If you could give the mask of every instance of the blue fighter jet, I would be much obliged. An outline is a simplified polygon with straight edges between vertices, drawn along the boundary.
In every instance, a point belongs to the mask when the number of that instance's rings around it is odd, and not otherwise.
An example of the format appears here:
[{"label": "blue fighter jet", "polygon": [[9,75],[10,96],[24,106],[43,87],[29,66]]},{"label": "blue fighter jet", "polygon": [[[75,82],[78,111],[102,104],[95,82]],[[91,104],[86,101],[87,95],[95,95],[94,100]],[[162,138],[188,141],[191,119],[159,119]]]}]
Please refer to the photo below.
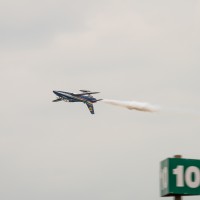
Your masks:
[{"label": "blue fighter jet", "polygon": [[97,103],[95,102],[100,101],[103,99],[98,99],[98,100],[91,95],[92,94],[97,94],[100,92],[92,92],[88,90],[79,90],[82,92],[78,94],[68,92],[60,91],[53,91],[53,93],[57,95],[58,98],[55,100],[52,101],[55,102],[63,101],[68,102],[81,102],[86,104],[91,114],[94,114],[94,110],[93,103]]}]

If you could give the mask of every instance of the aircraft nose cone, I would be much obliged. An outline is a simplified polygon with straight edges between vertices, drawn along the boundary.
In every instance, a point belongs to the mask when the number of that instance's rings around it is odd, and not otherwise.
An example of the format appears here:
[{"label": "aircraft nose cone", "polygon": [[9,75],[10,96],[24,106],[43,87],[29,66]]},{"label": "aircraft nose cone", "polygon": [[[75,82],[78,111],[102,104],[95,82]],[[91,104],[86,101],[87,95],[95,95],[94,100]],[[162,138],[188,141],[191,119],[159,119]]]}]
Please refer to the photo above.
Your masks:
[{"label": "aircraft nose cone", "polygon": [[58,94],[57,91],[54,90],[53,93],[57,95]]}]

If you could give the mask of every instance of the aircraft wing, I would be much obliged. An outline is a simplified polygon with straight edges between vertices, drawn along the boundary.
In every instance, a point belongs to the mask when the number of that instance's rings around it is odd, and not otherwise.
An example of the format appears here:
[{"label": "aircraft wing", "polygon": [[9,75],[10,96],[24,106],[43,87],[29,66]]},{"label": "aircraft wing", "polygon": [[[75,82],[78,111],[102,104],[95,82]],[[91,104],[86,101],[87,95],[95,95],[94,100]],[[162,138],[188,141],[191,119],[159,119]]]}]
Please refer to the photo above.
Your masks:
[{"label": "aircraft wing", "polygon": [[76,96],[81,96],[86,95],[97,94],[101,92],[84,92],[80,94],[72,94]]},{"label": "aircraft wing", "polygon": [[63,99],[59,98],[54,100],[51,102],[55,102],[62,101],[62,100]]},{"label": "aircraft wing", "polygon": [[91,114],[94,114],[94,108],[92,103],[86,103],[87,106]]}]

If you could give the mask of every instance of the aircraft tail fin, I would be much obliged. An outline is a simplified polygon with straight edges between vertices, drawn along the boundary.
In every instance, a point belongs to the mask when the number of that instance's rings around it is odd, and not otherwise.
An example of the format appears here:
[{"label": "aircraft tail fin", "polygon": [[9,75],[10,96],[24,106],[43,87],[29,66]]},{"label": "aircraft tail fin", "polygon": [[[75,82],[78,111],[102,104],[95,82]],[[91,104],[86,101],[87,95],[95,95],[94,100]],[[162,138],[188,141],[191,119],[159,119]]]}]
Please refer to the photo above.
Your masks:
[{"label": "aircraft tail fin", "polygon": [[92,103],[87,102],[86,104],[91,114],[94,114],[94,108]]}]

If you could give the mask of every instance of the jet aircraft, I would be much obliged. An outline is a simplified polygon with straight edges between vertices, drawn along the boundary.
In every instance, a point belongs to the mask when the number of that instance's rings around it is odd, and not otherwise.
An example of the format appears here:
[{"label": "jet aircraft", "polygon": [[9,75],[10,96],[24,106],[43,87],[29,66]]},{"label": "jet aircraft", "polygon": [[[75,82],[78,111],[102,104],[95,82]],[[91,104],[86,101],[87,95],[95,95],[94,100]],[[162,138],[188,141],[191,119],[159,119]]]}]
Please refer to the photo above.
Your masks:
[{"label": "jet aircraft", "polygon": [[55,102],[63,101],[68,102],[81,102],[86,104],[91,114],[94,114],[94,110],[93,103],[97,103],[95,102],[100,101],[103,99],[98,99],[98,100],[91,95],[92,94],[97,94],[100,92],[92,92],[88,90],[79,90],[82,92],[78,94],[68,92],[60,91],[53,91],[54,94],[57,95],[58,98],[52,101]]}]

